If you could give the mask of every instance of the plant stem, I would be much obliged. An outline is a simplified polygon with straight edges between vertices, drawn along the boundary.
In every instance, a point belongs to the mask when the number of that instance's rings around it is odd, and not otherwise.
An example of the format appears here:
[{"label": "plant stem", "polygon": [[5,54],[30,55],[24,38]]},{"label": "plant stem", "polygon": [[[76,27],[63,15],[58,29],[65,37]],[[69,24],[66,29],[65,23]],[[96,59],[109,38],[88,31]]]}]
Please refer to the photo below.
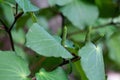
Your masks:
[{"label": "plant stem", "polygon": [[8,34],[10,40],[12,51],[16,51],[15,50],[14,44],[12,36],[11,31],[19,17],[21,17],[23,13],[23,12],[20,13],[19,14],[15,16],[15,19],[9,29],[8,27],[2,20],[1,18],[0,21],[3,25],[5,30]]},{"label": "plant stem", "polygon": [[16,51],[15,50],[14,44],[11,32],[8,31],[8,33],[11,45],[12,51]]},{"label": "plant stem", "polygon": [[62,63],[56,66],[55,66],[49,70],[54,70],[55,69],[59,66],[62,66],[70,63],[71,62],[75,62],[81,59],[80,58],[79,56],[74,56],[74,58],[66,60],[64,59]]},{"label": "plant stem", "polygon": [[3,25],[5,29],[6,32],[8,33],[11,45],[12,51],[15,51],[14,45],[11,33],[8,28],[6,24],[0,19],[0,21]]},{"label": "plant stem", "polygon": [[19,14],[18,13],[18,4],[16,2],[16,11],[15,15]]},{"label": "plant stem", "polygon": [[33,22],[36,23],[37,21],[37,19],[34,13],[35,12],[30,12],[31,17]]},{"label": "plant stem", "polygon": [[9,31],[10,33],[12,29],[19,18],[20,17],[23,15],[23,12],[19,13],[19,14],[15,16],[15,19],[9,29]]},{"label": "plant stem", "polygon": [[[94,27],[93,26],[92,30],[101,29],[99,28],[109,27],[107,26],[111,25],[115,26],[120,25],[120,23],[119,22],[113,23],[115,22],[110,22],[108,23]],[[81,33],[85,33],[87,31],[85,30],[79,30],[68,34],[67,38],[71,37],[73,35]]]},{"label": "plant stem", "polygon": [[67,33],[67,27],[65,25],[63,28],[63,34],[61,43],[64,48],[65,46],[66,39]]},{"label": "plant stem", "polygon": [[90,42],[91,38],[90,40],[91,28],[92,27],[88,27],[88,33],[87,31],[85,42]]},{"label": "plant stem", "polygon": [[[79,56],[75,56],[75,57],[71,59],[70,58],[71,62],[75,62],[81,59],[80,58]],[[70,61],[68,60],[66,60],[62,63],[58,65],[61,66],[68,64]]]}]

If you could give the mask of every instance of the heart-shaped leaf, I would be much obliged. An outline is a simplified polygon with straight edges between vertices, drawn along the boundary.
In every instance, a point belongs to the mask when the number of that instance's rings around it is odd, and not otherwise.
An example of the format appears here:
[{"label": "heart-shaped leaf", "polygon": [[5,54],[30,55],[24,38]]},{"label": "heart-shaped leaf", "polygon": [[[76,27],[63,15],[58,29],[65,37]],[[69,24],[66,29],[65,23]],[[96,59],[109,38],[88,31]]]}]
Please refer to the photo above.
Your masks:
[{"label": "heart-shaped leaf", "polygon": [[96,47],[95,45],[91,43],[87,43],[83,48],[79,50],[79,56],[81,56],[81,64],[84,71],[88,79],[89,80],[105,80],[105,76],[104,65],[103,59],[102,52],[100,48],[101,47]]},{"label": "heart-shaped leaf", "polygon": [[48,72],[43,69],[41,69],[39,73],[36,74],[36,79],[39,80],[68,80],[67,76],[66,75],[62,68],[58,67],[60,68],[58,68],[55,70],[51,72]]},{"label": "heart-shaped leaf", "polygon": [[47,32],[39,25],[36,23],[34,23],[28,32],[26,36],[27,44],[26,42],[27,47],[28,47],[35,51],[39,54],[45,56],[50,57],[54,56],[55,57],[70,58],[72,58],[72,56],[59,42],[54,39],[56,38],[54,38]]},{"label": "heart-shaped leaf", "polygon": [[0,51],[0,79],[5,80],[24,80],[29,79],[27,77],[30,73],[28,66],[28,64],[22,59],[20,57],[14,54],[16,53],[12,52],[8,51],[10,52],[7,51]]}]

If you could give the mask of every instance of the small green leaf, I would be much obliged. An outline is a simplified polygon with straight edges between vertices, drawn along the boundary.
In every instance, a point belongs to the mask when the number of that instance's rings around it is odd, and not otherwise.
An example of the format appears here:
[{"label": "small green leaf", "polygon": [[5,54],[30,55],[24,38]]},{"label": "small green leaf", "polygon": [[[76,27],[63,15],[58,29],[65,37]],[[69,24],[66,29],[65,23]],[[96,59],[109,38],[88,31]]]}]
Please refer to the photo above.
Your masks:
[{"label": "small green leaf", "polygon": [[74,0],[48,0],[49,4],[53,6],[54,5],[56,4],[62,6],[67,4],[71,2],[72,1]]},{"label": "small green leaf", "polygon": [[105,76],[104,65],[103,59],[102,52],[100,48],[100,47],[97,46],[97,48],[94,44],[90,43],[87,43],[83,48],[79,50],[79,56],[81,56],[81,64],[84,71],[86,75],[89,80],[105,80]]},{"label": "small green leaf", "polygon": [[89,25],[92,25],[96,20],[98,16],[98,10],[96,6],[89,3],[84,2],[81,0],[75,0],[73,1],[69,4],[63,7],[61,10],[64,16],[66,16],[72,23],[74,25],[80,29],[82,29]]},{"label": "small green leaf", "polygon": [[28,64],[22,59],[20,57],[16,55],[15,54],[14,52],[6,51],[0,51],[0,79],[5,80],[26,80],[28,75],[30,74],[30,72],[28,68]]},{"label": "small green leaf", "polygon": [[50,57],[54,56],[55,57],[70,58],[72,58],[72,55],[58,42],[47,32],[40,26],[36,23],[34,23],[28,32],[26,36],[27,44],[26,42],[27,47],[28,47],[35,51],[39,54],[45,56]]},{"label": "small green leaf", "polygon": [[25,12],[38,11],[39,9],[39,8],[32,4],[30,0],[15,0],[23,10]]},{"label": "small green leaf", "polygon": [[68,80],[68,79],[65,73],[62,68],[58,67],[60,68],[58,68],[55,70],[51,72],[47,72],[43,69],[41,69],[39,73],[36,73],[36,79],[39,80]]}]

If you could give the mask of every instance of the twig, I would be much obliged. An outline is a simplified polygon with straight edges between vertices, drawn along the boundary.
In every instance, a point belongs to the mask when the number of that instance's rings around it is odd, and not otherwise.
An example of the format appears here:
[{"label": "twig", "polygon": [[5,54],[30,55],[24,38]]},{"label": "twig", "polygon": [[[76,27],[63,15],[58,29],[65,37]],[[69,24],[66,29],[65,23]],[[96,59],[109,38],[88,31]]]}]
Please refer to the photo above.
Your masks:
[{"label": "twig", "polygon": [[[99,26],[93,27],[92,30],[98,29],[106,27],[108,27],[108,25],[116,25],[114,26],[120,25],[120,23],[119,22],[113,23],[115,22],[110,22]],[[68,38],[73,35],[81,33],[84,33],[88,31],[84,30],[78,30],[80,31],[76,31],[72,33],[69,33],[67,37]]]},{"label": "twig", "polygon": [[9,32],[9,30],[6,24],[0,19],[0,21],[3,25],[5,29],[6,32],[8,33],[10,40],[12,50],[15,51],[15,50],[12,37],[11,32]]},{"label": "twig", "polygon": [[11,32],[12,29],[18,19],[18,18],[22,16],[23,12],[19,13],[19,14],[15,16],[15,19],[9,29],[8,27],[2,20],[1,18],[0,21],[3,25],[6,32],[8,33],[11,45],[12,51],[15,51],[14,44]]},{"label": "twig", "polygon": [[[81,59],[80,58],[79,56],[75,56],[75,57],[71,59],[71,62],[75,62]],[[65,65],[69,63],[69,60],[65,60],[66,61],[62,61],[64,62],[58,65],[61,66]]]},{"label": "twig", "polygon": [[11,32],[8,31],[8,33],[10,40],[11,45],[12,49],[12,51],[15,51],[13,40]]},{"label": "twig", "polygon": [[15,15],[19,14],[18,13],[18,4],[16,2],[16,11]]},{"label": "twig", "polygon": [[19,14],[15,16],[15,19],[9,29],[9,33],[11,31],[14,26],[16,22],[19,18],[20,17],[23,15],[23,12],[19,13]]},{"label": "twig", "polygon": [[50,69],[51,70],[53,70],[60,66],[62,66],[70,63],[71,60],[71,62],[75,62],[81,59],[80,58],[80,57],[74,54],[71,55],[75,56],[71,59],[67,60],[63,59],[63,62],[58,65],[57,65]]},{"label": "twig", "polygon": [[92,27],[88,27],[88,30],[86,35],[85,42],[90,42],[91,38],[90,40],[91,28]]}]

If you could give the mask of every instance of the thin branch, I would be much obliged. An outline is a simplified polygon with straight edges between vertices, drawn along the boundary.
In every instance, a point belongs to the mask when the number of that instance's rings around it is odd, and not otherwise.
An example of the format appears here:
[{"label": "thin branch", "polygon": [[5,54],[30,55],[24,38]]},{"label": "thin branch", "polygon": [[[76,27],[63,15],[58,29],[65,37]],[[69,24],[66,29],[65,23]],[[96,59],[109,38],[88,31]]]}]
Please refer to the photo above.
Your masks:
[{"label": "thin branch", "polygon": [[10,40],[12,51],[15,51],[15,49],[13,40],[11,32],[8,32],[8,33]]},{"label": "thin branch", "polygon": [[11,31],[10,33],[7,26],[0,18],[0,21],[3,25],[5,29],[6,32],[8,33],[11,45],[12,50],[15,51],[13,40],[11,33]]},{"label": "thin branch", "polygon": [[19,13],[19,14],[15,16],[15,19],[9,29],[9,33],[10,32],[19,18],[20,17],[23,15],[23,12]]},{"label": "thin branch", "polygon": [[[56,67],[52,68],[52,70],[56,69],[58,66],[62,66],[68,64],[69,62],[69,60],[64,60],[66,61],[62,61],[64,62],[60,64]],[[71,59],[70,58],[71,62],[75,62],[81,59],[79,58],[81,57],[77,56],[75,57]],[[36,77],[33,77],[32,80],[36,80]]]},{"label": "thin branch", "polygon": [[15,19],[9,29],[8,27],[2,20],[1,18],[0,21],[4,27],[5,31],[8,33],[11,45],[12,51],[15,51],[14,44],[11,32],[12,29],[18,19],[18,18],[22,16],[23,12],[19,13],[19,14],[15,16]]},{"label": "thin branch", "polygon": [[[94,27],[91,29],[93,30],[102,28],[107,27],[110,25],[116,25],[114,26],[120,25],[120,23],[119,22],[113,23],[115,22],[110,22],[108,23]],[[69,33],[67,37],[69,38],[71,36],[76,34],[88,32],[85,30],[78,30],[80,31],[76,31],[72,33]]]},{"label": "thin branch", "polygon": [[16,2],[16,11],[15,15],[19,14],[18,13],[18,4]]},{"label": "thin branch", "polygon": [[85,44],[86,42],[90,42],[91,38],[90,40],[91,36],[90,38],[91,31],[91,27],[88,27],[88,29],[85,40]]},{"label": "thin branch", "polygon": [[60,66],[62,66],[68,64],[69,64],[70,61],[73,62],[79,61],[80,59],[80,57],[74,54],[71,55],[75,56],[71,59],[67,60],[63,59],[63,62],[58,65],[57,65],[49,70],[53,70]]},{"label": "thin branch", "polygon": [[[75,62],[81,59],[79,58],[81,57],[77,56],[73,58],[72,57],[71,62]],[[65,60],[66,61],[62,61],[64,62],[58,65],[61,66],[65,65],[69,63],[69,60]]]}]

